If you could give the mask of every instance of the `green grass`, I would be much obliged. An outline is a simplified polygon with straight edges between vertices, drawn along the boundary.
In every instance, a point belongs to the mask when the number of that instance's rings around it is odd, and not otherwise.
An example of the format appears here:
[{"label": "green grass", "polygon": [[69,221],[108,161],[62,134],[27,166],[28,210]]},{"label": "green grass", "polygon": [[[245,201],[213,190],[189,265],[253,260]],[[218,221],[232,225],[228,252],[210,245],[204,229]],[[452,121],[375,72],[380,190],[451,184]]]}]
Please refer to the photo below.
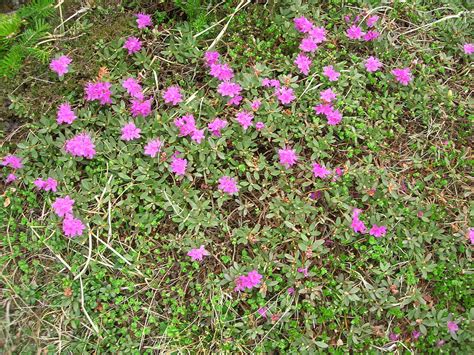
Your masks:
[{"label": "green grass", "polygon": [[[182,352],[377,353],[381,352],[468,353],[472,350],[472,248],[466,233],[473,224],[472,186],[472,104],[470,79],[473,59],[462,52],[462,43],[473,41],[471,13],[419,28],[447,16],[470,10],[462,1],[401,2],[380,9],[382,38],[374,43],[354,43],[345,39],[343,15],[378,6],[378,2],[307,1],[284,1],[252,4],[237,12],[216,48],[233,69],[247,99],[260,98],[263,102],[253,121],[263,120],[267,127],[261,133],[251,129],[244,133],[234,120],[235,110],[226,106],[216,92],[217,82],[209,76],[201,56],[224,26],[226,20],[198,37],[192,37],[233,12],[237,3],[175,2],[129,1],[120,6],[110,1],[99,1],[77,21],[66,23],[69,39],[52,42],[53,52],[72,55],[72,71],[59,81],[46,65],[27,60],[17,77],[4,82],[0,90],[8,95],[0,157],[12,152],[23,156],[25,167],[18,171],[19,181],[2,187],[0,206],[0,282],[2,289],[0,316],[0,345],[5,353],[61,352],[139,353]],[[144,138],[126,143],[119,139],[121,126],[129,120],[128,101],[119,84],[124,77],[139,75],[148,95],[154,95],[159,105],[150,117],[136,120]],[[303,14],[328,30],[330,39],[316,52],[309,77],[299,75],[293,64],[301,36],[293,27],[293,18]],[[201,129],[217,115],[230,121],[221,138],[208,137],[200,146],[178,135],[172,119],[193,112]],[[81,237],[67,240],[61,233],[60,222],[50,207],[56,197],[68,194],[75,199],[75,211],[89,227]],[[107,68],[114,90],[114,104],[106,107],[84,102],[83,85],[96,78],[101,68]],[[345,114],[341,124],[332,127],[311,108],[319,102],[319,91],[331,86],[338,94],[337,106]],[[73,158],[63,152],[64,140],[84,130],[93,134],[98,154],[91,160]],[[263,76],[290,82],[299,100],[284,109],[268,91],[258,87]],[[363,222],[388,225],[388,233],[383,239],[354,233],[350,228],[352,208],[363,208]],[[174,84],[180,85],[190,102],[175,108],[164,107],[160,90]],[[237,294],[234,279],[254,268],[263,275],[262,287]],[[312,161],[324,162],[328,168],[344,167],[344,175],[335,181],[316,179],[310,174]],[[56,125],[56,107],[66,99],[74,105],[79,118],[70,127]],[[279,166],[277,150],[287,144],[295,148],[301,160],[295,168],[286,171]],[[169,158],[178,148],[190,162],[186,177],[179,179],[169,172]],[[238,178],[240,190],[238,197],[223,196],[217,189],[217,179],[226,174]],[[389,73],[392,67],[411,66],[415,79],[407,88],[396,84]],[[154,136],[166,142],[161,156],[153,160],[143,155],[143,144]],[[59,182],[58,194],[35,191],[32,182],[39,177],[54,176]],[[140,11],[152,14],[158,29],[138,33],[133,14]],[[125,36],[140,35],[146,49],[129,57],[122,48]],[[339,81],[330,85],[318,75],[328,64],[336,64],[342,74]],[[375,54],[385,65],[384,71],[368,75],[361,62]],[[211,254],[202,263],[192,262],[185,253],[203,243]],[[447,321],[456,320],[460,329],[454,336],[447,331]],[[75,3],[64,10],[66,18],[80,8]],[[268,307],[267,320],[256,313],[260,307]],[[399,341],[389,341],[389,333],[399,334]],[[422,332],[418,341],[411,338],[414,330]],[[308,278],[296,271],[308,266]],[[11,128],[17,120],[24,125],[16,131]],[[318,190],[321,196],[314,201],[309,195]]]}]

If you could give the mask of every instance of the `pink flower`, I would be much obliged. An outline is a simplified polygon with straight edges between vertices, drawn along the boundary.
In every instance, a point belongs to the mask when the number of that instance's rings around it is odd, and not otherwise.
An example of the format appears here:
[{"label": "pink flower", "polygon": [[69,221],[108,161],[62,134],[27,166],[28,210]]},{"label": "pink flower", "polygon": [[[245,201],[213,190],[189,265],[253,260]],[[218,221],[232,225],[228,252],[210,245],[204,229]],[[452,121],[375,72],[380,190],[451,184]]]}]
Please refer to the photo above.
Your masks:
[{"label": "pink flower", "polygon": [[353,211],[351,228],[357,233],[366,233],[366,229],[367,230],[365,225],[361,220],[360,222],[359,216],[362,211],[359,209],[355,208]]},{"label": "pink flower", "polygon": [[132,77],[130,77],[122,82],[122,87],[127,91],[129,95],[142,101],[144,97],[142,92],[142,88],[138,81]]},{"label": "pink flower", "polygon": [[7,166],[13,169],[19,169],[23,167],[22,160],[20,157],[13,155],[9,155],[5,156],[1,164],[3,165],[1,166]]},{"label": "pink flower", "polygon": [[369,233],[369,234],[377,238],[384,236],[386,233],[386,227],[384,226],[377,226],[375,223],[370,230]]},{"label": "pink flower", "polygon": [[94,144],[90,136],[86,133],[82,133],[66,141],[65,146],[65,151],[70,154],[76,157],[84,157],[88,159],[92,159],[96,153]]},{"label": "pink flower", "polygon": [[232,79],[234,75],[232,69],[227,65],[229,64],[211,64],[210,67],[210,75],[216,78],[221,81],[228,81]]},{"label": "pink flower", "polygon": [[326,116],[330,113],[333,109],[331,104],[319,104],[314,107],[316,114],[322,114]]},{"label": "pink flower", "polygon": [[300,273],[304,273],[302,274],[306,277],[308,277],[308,269],[307,267],[305,268],[299,268],[296,270]]},{"label": "pink flower", "polygon": [[64,103],[59,106],[59,108],[57,112],[57,123],[60,124],[64,123],[71,124],[72,124],[75,119],[77,118],[69,103]]},{"label": "pink flower", "polygon": [[133,117],[141,116],[143,117],[147,117],[151,112],[152,98],[146,100],[141,101],[143,100],[133,99],[131,102],[130,111]]},{"label": "pink flower", "polygon": [[278,80],[274,79],[273,79],[266,78],[262,79],[262,86],[266,87],[270,87],[279,88],[280,86],[280,82]]},{"label": "pink flower", "polygon": [[218,189],[225,193],[230,194],[228,195],[237,194],[239,190],[236,179],[228,176],[222,176],[219,180],[219,184]]},{"label": "pink flower", "polygon": [[52,205],[53,208],[56,214],[60,217],[65,217],[71,215],[72,215],[72,208],[75,202],[72,198],[68,195],[63,198],[56,198],[55,202]]},{"label": "pink flower", "polygon": [[214,136],[219,137],[221,136],[221,130],[225,128],[227,126],[227,122],[226,120],[222,120],[218,118],[215,118],[213,121],[208,124],[208,128]]},{"label": "pink flower", "polygon": [[329,88],[320,92],[320,99],[325,102],[327,103],[331,103],[332,101],[336,99],[336,95],[331,88]]},{"label": "pink flower", "polygon": [[316,44],[319,44],[325,41],[326,39],[326,31],[324,27],[316,27],[312,29],[309,34],[310,36]]},{"label": "pink flower", "polygon": [[412,81],[412,75],[410,69],[411,68],[405,67],[407,68],[399,69],[399,68],[392,70],[392,73],[395,77],[398,82],[403,85],[405,86],[409,85],[407,84]]},{"label": "pink flower", "polygon": [[7,184],[11,183],[17,179],[16,175],[12,173],[10,173],[5,180],[5,184]]},{"label": "pink flower", "polygon": [[136,126],[133,122],[129,122],[122,127],[121,132],[121,139],[125,141],[128,141],[140,138],[141,129],[136,127]]},{"label": "pink flower", "polygon": [[421,333],[419,331],[415,330],[414,329],[412,333],[412,337],[415,341],[416,340],[421,336]]},{"label": "pink flower", "polygon": [[155,139],[150,141],[145,145],[144,150],[144,154],[149,156],[153,158],[156,157],[156,156],[161,149],[162,145],[162,143],[159,139]]},{"label": "pink flower", "polygon": [[56,192],[57,190],[57,182],[54,178],[48,177],[47,181],[40,178],[37,179],[33,182],[34,184],[39,190],[50,191]]},{"label": "pink flower", "polygon": [[182,102],[182,98],[181,91],[180,87],[176,86],[171,86],[164,92],[162,96],[166,104],[167,103],[171,103],[172,105],[176,105]]},{"label": "pink flower", "polygon": [[70,237],[74,237],[82,235],[85,228],[85,227],[81,220],[74,218],[71,214],[64,219],[63,224],[63,232],[65,236]]},{"label": "pink flower", "polygon": [[296,30],[302,33],[308,33],[314,26],[312,22],[305,17],[303,16],[296,18],[292,21],[294,21],[294,25]]},{"label": "pink flower", "polygon": [[383,65],[376,57],[370,56],[365,62],[365,67],[368,72],[375,72],[379,70]]},{"label": "pink flower", "polygon": [[340,75],[340,73],[336,71],[332,65],[328,66],[323,67],[323,75],[327,77],[329,80],[330,81],[337,81]]},{"label": "pink flower", "polygon": [[380,34],[379,32],[374,30],[370,30],[363,36],[363,40],[366,41],[372,41],[376,39],[380,36]]},{"label": "pink flower", "polygon": [[294,63],[298,68],[304,75],[308,75],[310,68],[310,67],[312,63],[311,59],[304,54],[302,53],[300,53],[295,60]]},{"label": "pink flower", "polygon": [[214,51],[207,51],[204,56],[207,65],[210,66],[214,64],[218,63],[220,55],[218,52]]},{"label": "pink flower", "polygon": [[296,97],[294,95],[293,89],[291,88],[282,87],[277,92],[278,101],[279,100],[281,104],[288,104],[292,102]]},{"label": "pink flower", "polygon": [[463,47],[464,53],[469,55],[473,53],[474,53],[474,44],[472,43],[467,43],[463,45]]},{"label": "pink flower", "polygon": [[252,124],[253,117],[252,113],[246,111],[242,111],[237,113],[236,118],[237,122],[242,126],[244,130],[247,130]]},{"label": "pink flower", "polygon": [[71,57],[65,56],[63,55],[56,59],[53,59],[50,64],[50,69],[58,74],[59,77],[61,77],[69,71],[69,65],[72,61]]},{"label": "pink flower", "polygon": [[171,162],[171,171],[176,174],[176,175],[181,176],[185,175],[185,173],[187,165],[187,160],[182,158],[179,158],[176,154],[172,157]]},{"label": "pink flower", "polygon": [[342,119],[342,115],[339,110],[331,108],[331,109],[326,115],[327,120],[329,125],[336,125],[340,123]]},{"label": "pink flower", "polygon": [[193,116],[194,115],[189,114],[175,119],[174,122],[175,126],[180,129],[180,136],[191,136],[197,128],[196,128],[195,124],[195,120]]},{"label": "pink flower", "polygon": [[305,37],[307,38],[303,38],[300,44],[299,49],[304,52],[308,52],[312,53],[315,52],[318,47],[318,46],[312,37]]},{"label": "pink flower", "polygon": [[246,289],[251,289],[257,286],[261,283],[262,277],[263,279],[262,275],[257,272],[257,270],[252,270],[254,271],[250,271],[247,275],[242,275],[238,277],[235,281],[236,286],[233,291],[243,291]]},{"label": "pink flower", "polygon": [[368,26],[369,28],[374,26],[377,21],[379,20],[379,16],[375,15],[374,16],[370,16],[366,21],[367,28]]},{"label": "pink flower", "polygon": [[123,48],[128,50],[128,54],[130,55],[141,50],[142,46],[142,44],[140,40],[136,37],[130,36],[132,37],[128,37],[123,46]]},{"label": "pink flower", "polygon": [[257,310],[257,311],[263,318],[267,318],[266,312],[267,314],[268,308],[266,307],[262,307]]},{"label": "pink flower", "polygon": [[346,32],[346,36],[350,39],[358,40],[361,39],[364,34],[362,30],[359,26],[353,25],[347,29]]},{"label": "pink flower", "polygon": [[471,244],[474,244],[474,228],[469,228],[468,235],[468,236],[470,240]]},{"label": "pink flower", "polygon": [[448,321],[447,324],[448,331],[451,333],[455,333],[459,330],[459,326],[453,321]]},{"label": "pink flower", "polygon": [[218,87],[217,91],[223,96],[231,97],[232,98],[239,95],[242,89],[240,85],[235,83],[229,82],[223,82],[218,85]]},{"label": "pink flower", "polygon": [[390,333],[389,336],[389,340],[393,342],[399,340],[399,335],[395,333]]},{"label": "pink flower", "polygon": [[243,98],[242,96],[238,95],[239,96],[232,97],[227,103],[227,105],[231,105],[238,106],[241,102]]},{"label": "pink flower", "polygon": [[202,140],[203,140],[205,136],[204,135],[204,129],[198,130],[199,129],[195,129],[191,136],[191,139],[197,143],[200,144]]},{"label": "pink flower", "polygon": [[293,295],[295,291],[296,290],[292,287],[291,287],[287,289],[287,292],[289,295]]},{"label": "pink flower", "polygon": [[313,163],[313,175],[316,177],[322,178],[323,179],[330,175],[332,173],[324,167],[317,163]]},{"label": "pink flower", "polygon": [[108,82],[100,82],[94,83],[90,82],[86,84],[85,92],[86,94],[85,100],[88,101],[99,100],[100,104],[103,105],[112,103],[111,98],[111,91],[110,93],[111,84]]},{"label": "pink flower", "polygon": [[252,110],[256,111],[260,108],[261,104],[261,101],[259,100],[254,100],[251,104],[251,106]]},{"label": "pink flower", "polygon": [[298,158],[295,151],[293,149],[287,148],[285,149],[279,149],[278,153],[279,155],[280,164],[281,164],[287,168],[287,169],[294,165],[297,162]]},{"label": "pink flower", "polygon": [[257,122],[255,126],[257,131],[259,131],[265,128],[265,124],[263,122],[259,121],[260,122]]},{"label": "pink flower", "polygon": [[140,13],[135,15],[137,18],[136,22],[138,26],[139,29],[141,29],[152,26],[152,20],[150,15]]},{"label": "pink flower", "polygon": [[210,255],[208,251],[204,248],[204,245],[202,245],[198,248],[192,249],[186,254],[194,261],[202,261],[204,256],[206,256]]}]

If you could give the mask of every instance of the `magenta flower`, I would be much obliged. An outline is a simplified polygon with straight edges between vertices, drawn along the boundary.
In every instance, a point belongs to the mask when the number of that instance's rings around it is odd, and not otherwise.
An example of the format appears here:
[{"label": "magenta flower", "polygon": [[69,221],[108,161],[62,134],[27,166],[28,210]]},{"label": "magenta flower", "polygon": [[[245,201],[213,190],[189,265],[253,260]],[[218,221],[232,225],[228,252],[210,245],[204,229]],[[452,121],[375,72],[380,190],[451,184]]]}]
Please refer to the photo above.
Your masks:
[{"label": "magenta flower", "polygon": [[274,79],[273,79],[266,78],[262,79],[262,86],[265,87],[270,87],[279,88],[280,86],[280,82],[278,80]]},{"label": "magenta flower", "polygon": [[133,117],[142,116],[142,117],[146,117],[151,114],[152,97],[147,100],[143,100],[133,99],[131,102],[130,111]]},{"label": "magenta flower", "polygon": [[255,126],[257,131],[259,131],[265,128],[265,124],[263,122],[259,121],[260,122],[257,122]]},{"label": "magenta flower", "polygon": [[370,230],[369,233],[369,234],[377,238],[384,236],[386,233],[386,227],[384,226],[377,226],[375,223]]},{"label": "magenta flower", "polygon": [[81,220],[73,217],[72,215],[67,215],[63,222],[63,232],[66,237],[74,237],[82,235],[85,228],[85,227]]},{"label": "magenta flower", "polygon": [[232,79],[234,75],[232,69],[227,65],[229,64],[213,64],[211,65],[210,66],[210,75],[216,78],[221,81],[228,81]]},{"label": "magenta flower", "polygon": [[329,104],[319,104],[314,107],[316,114],[321,114],[326,116],[330,113],[331,113],[333,109],[332,105],[328,103]]},{"label": "magenta flower", "polygon": [[251,106],[252,110],[256,111],[260,108],[261,104],[261,101],[259,100],[254,100],[253,102],[252,100]]},{"label": "magenta flower", "polygon": [[191,139],[197,143],[200,144],[202,140],[203,140],[205,136],[204,135],[204,129],[198,130],[199,129],[195,129],[191,136]]},{"label": "magenta flower", "polygon": [[44,180],[40,178],[37,179],[33,182],[34,184],[39,190],[50,191],[56,192],[57,190],[57,180],[53,179],[55,178],[48,177],[47,180]]},{"label": "magenta flower", "polygon": [[92,159],[96,154],[94,142],[93,144],[91,137],[87,133],[82,133],[66,141],[65,146],[65,151],[73,156],[78,157],[84,157],[88,159]]},{"label": "magenta flower", "polygon": [[300,53],[295,60],[294,63],[298,68],[304,75],[308,75],[312,62],[310,58],[304,54],[302,53]]},{"label": "magenta flower", "polygon": [[236,119],[238,123],[242,126],[245,131],[246,129],[247,131],[248,127],[252,126],[253,114],[249,112],[245,111],[241,111],[236,114]]},{"label": "magenta flower", "polygon": [[467,43],[463,45],[463,49],[465,54],[469,55],[473,53],[474,53],[474,44],[472,43]]},{"label": "magenta flower", "polygon": [[337,81],[340,75],[340,73],[336,71],[332,65],[328,66],[323,67],[323,75],[327,77],[329,80],[330,81]]},{"label": "magenta flower", "polygon": [[252,289],[252,288],[257,286],[261,283],[263,276],[256,271],[258,270],[252,270],[254,271],[250,271],[247,275],[242,275],[238,277],[235,281],[236,286],[233,291],[243,291],[246,289]]},{"label": "magenta flower", "polygon": [[86,96],[85,99],[87,101],[91,101],[98,100],[102,106],[103,105],[112,103],[111,98],[111,91],[110,93],[111,84],[108,82],[100,82],[94,83],[90,82],[86,84],[85,91]]},{"label": "magenta flower", "polygon": [[389,340],[393,342],[396,341],[400,340],[399,339],[399,335],[395,333],[390,333],[389,336]]},{"label": "magenta flower", "polygon": [[448,331],[451,333],[456,333],[459,329],[459,327],[456,322],[452,321],[448,321],[447,324]]},{"label": "magenta flower", "polygon": [[235,97],[239,95],[242,89],[240,85],[235,83],[229,82],[223,82],[218,85],[218,87],[217,91],[223,96],[231,97],[231,98]]},{"label": "magenta flower", "polygon": [[197,128],[196,128],[195,124],[195,120],[193,116],[194,115],[189,114],[175,119],[174,121],[174,125],[180,130],[180,136],[191,136]]},{"label": "magenta flower", "polygon": [[218,52],[214,51],[207,51],[204,56],[207,65],[210,66],[218,63],[220,55]]},{"label": "magenta flower", "polygon": [[350,39],[358,40],[361,39],[364,34],[364,33],[360,27],[355,25],[353,25],[346,30],[346,36]]},{"label": "magenta flower", "polygon": [[227,126],[227,122],[226,120],[222,120],[218,118],[215,118],[213,121],[208,124],[208,128],[214,136],[219,137],[221,136],[221,130],[225,128]]},{"label": "magenta flower", "polygon": [[75,119],[77,118],[69,103],[64,103],[59,106],[59,108],[57,112],[57,123],[60,124],[64,123],[68,124],[72,124]]},{"label": "magenta flower", "polygon": [[363,40],[366,41],[373,41],[379,37],[380,35],[380,33],[379,32],[374,30],[370,30],[363,36]]},{"label": "magenta flower", "polygon": [[152,20],[150,15],[149,15],[141,13],[134,15],[137,17],[136,22],[139,29],[142,29],[153,26],[152,25]]},{"label": "magenta flower", "polygon": [[219,181],[218,189],[221,191],[230,195],[235,194],[237,194],[239,190],[236,179],[228,176],[223,176],[219,179],[218,183]]},{"label": "magenta flower", "polygon": [[313,28],[314,26],[312,22],[305,17],[304,16],[300,16],[302,17],[294,18],[294,25],[296,30],[302,33],[306,33],[310,32]]},{"label": "magenta flower", "polygon": [[186,159],[180,158],[179,158],[176,153],[171,159],[171,171],[176,174],[176,175],[181,176],[185,175],[186,168],[188,163]]},{"label": "magenta flower", "polygon": [[56,198],[55,202],[52,205],[53,208],[56,214],[60,217],[65,217],[71,215],[72,215],[72,208],[75,202],[72,198],[68,195],[63,198]]},{"label": "magenta flower", "polygon": [[366,233],[367,229],[365,225],[361,220],[360,222],[359,216],[362,211],[359,209],[355,208],[353,211],[351,228],[357,233],[362,233],[362,234]]},{"label": "magenta flower", "polygon": [[324,27],[314,27],[309,33],[310,36],[316,44],[319,44],[325,41],[326,39],[326,31]]},{"label": "magenta flower", "polygon": [[125,141],[128,141],[140,138],[141,129],[137,127],[136,126],[133,122],[129,122],[122,127],[121,132],[121,139]]},{"label": "magenta flower", "polygon": [[6,156],[5,156],[1,164],[3,165],[1,166],[6,166],[11,168],[14,169],[19,169],[23,167],[22,160],[20,157],[13,155],[8,155]]},{"label": "magenta flower", "polygon": [[325,102],[327,103],[331,103],[332,101],[336,99],[336,95],[331,88],[329,88],[320,92],[320,99]]},{"label": "magenta flower", "polygon": [[12,173],[8,174],[6,179],[5,180],[5,184],[7,184],[11,183],[17,179],[16,175]]},{"label": "magenta flower", "polygon": [[313,163],[313,175],[316,177],[322,178],[323,179],[327,177],[332,173],[324,167],[317,163]]},{"label": "magenta flower", "polygon": [[210,255],[208,251],[204,248],[204,245],[202,245],[198,248],[192,249],[186,254],[194,261],[202,261],[204,256],[206,256]]},{"label": "magenta flower", "polygon": [[280,103],[285,105],[290,103],[296,98],[294,95],[293,89],[292,88],[288,88],[284,87],[282,88],[280,88],[277,92],[277,97],[280,102]]},{"label": "magenta flower", "polygon": [[137,80],[132,77],[130,77],[122,82],[122,87],[127,91],[129,95],[136,99],[143,100],[144,98],[141,85],[139,84]]},{"label": "magenta flower", "polygon": [[136,37],[130,36],[132,37],[128,37],[123,46],[123,48],[128,50],[128,54],[130,55],[141,50],[142,46],[142,42]]},{"label": "magenta flower", "polygon": [[375,72],[379,70],[383,65],[376,57],[370,56],[365,62],[364,64],[367,71],[370,72]]},{"label": "magenta flower", "polygon": [[266,318],[267,318],[266,312],[267,314],[268,308],[266,307],[260,307],[257,311],[260,315],[261,317]]},{"label": "magenta flower", "polygon": [[471,244],[474,244],[474,228],[469,228],[468,235]]},{"label": "magenta flower", "polygon": [[307,37],[302,39],[300,44],[299,49],[304,52],[308,52],[313,53],[317,50],[318,46],[315,41],[312,37]]},{"label": "magenta flower", "polygon": [[398,82],[403,85],[406,86],[412,81],[412,76],[410,68],[406,67],[407,68],[399,69],[399,68],[392,70],[392,73],[395,77]]},{"label": "magenta flower", "polygon": [[306,267],[304,268],[298,268],[297,270],[298,272],[303,274],[306,277],[308,277],[308,268]]},{"label": "magenta flower", "polygon": [[161,149],[162,145],[162,143],[159,139],[155,139],[150,141],[145,145],[144,150],[144,154],[149,156],[153,158],[156,157],[156,156]]},{"label": "magenta flower", "polygon": [[241,102],[243,98],[243,97],[239,95],[231,98],[230,98],[228,102],[227,101],[227,105],[230,105],[239,106],[239,105]]},{"label": "magenta flower", "polygon": [[69,71],[69,65],[72,61],[73,60],[69,57],[64,55],[56,59],[53,59],[50,64],[50,69],[58,74],[59,77],[61,77]]},{"label": "magenta flower", "polygon": [[293,149],[287,148],[285,149],[279,149],[278,153],[279,155],[280,164],[281,164],[287,168],[287,169],[294,165],[297,162],[298,158],[295,151]]},{"label": "magenta flower", "polygon": [[327,120],[329,125],[335,125],[339,124],[342,120],[342,115],[339,110],[331,108],[331,109],[326,115]]},{"label": "magenta flower", "polygon": [[417,340],[421,335],[421,333],[419,331],[415,330],[413,330],[412,335],[413,340]]},{"label": "magenta flower", "polygon": [[166,89],[162,96],[165,102],[169,104],[176,105],[182,102],[183,101],[180,87],[176,86],[171,86]]},{"label": "magenta flower", "polygon": [[287,289],[287,292],[289,295],[293,295],[295,291],[296,290],[292,287],[291,287]]},{"label": "magenta flower", "polygon": [[367,28],[368,26],[369,28],[374,26],[377,21],[379,20],[379,16],[375,15],[374,16],[370,16],[366,21]]}]

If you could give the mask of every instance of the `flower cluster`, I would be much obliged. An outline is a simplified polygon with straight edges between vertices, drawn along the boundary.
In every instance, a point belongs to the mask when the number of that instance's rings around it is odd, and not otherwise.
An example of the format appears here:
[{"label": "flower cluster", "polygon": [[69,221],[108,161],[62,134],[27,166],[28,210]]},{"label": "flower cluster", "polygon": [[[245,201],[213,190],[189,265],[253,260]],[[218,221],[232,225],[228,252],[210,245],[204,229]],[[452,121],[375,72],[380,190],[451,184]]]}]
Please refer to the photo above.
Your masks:
[{"label": "flower cluster", "polygon": [[129,78],[128,78],[122,82],[122,86],[127,92],[130,96],[139,100],[143,100],[144,99],[143,90],[141,86],[135,78],[131,77]]},{"label": "flower cluster", "polygon": [[172,156],[171,161],[170,167],[172,172],[179,176],[184,176],[186,171],[187,165],[187,160],[179,157],[179,153],[177,152]]},{"label": "flower cluster", "polygon": [[150,98],[146,100],[135,99],[131,100],[130,112],[133,117],[137,117],[139,116],[146,117],[151,114],[152,98]]},{"label": "flower cluster", "polygon": [[47,191],[51,191],[56,192],[58,183],[54,178],[49,177],[45,180],[44,180],[40,178],[37,179],[33,182],[36,187],[40,190]]},{"label": "flower cluster", "polygon": [[312,21],[303,16],[294,19],[294,25],[296,30],[301,33],[305,35],[302,39],[300,43],[299,48],[303,53],[299,53],[295,59],[294,64],[298,67],[299,71],[305,75],[308,75],[312,64],[312,59],[304,53],[314,53],[318,49],[318,45],[326,41],[326,37],[327,33],[325,27],[316,27],[312,22]]},{"label": "flower cluster", "polygon": [[70,154],[76,157],[83,157],[88,159],[92,159],[96,153],[94,144],[90,136],[86,133],[82,133],[66,141],[65,146],[65,151]]},{"label": "flower cluster", "polygon": [[180,136],[184,137],[186,136],[190,136],[192,140],[199,144],[204,138],[204,129],[199,130],[196,126],[194,116],[190,114],[178,118],[174,120],[174,125],[178,128],[180,132]]},{"label": "flower cluster", "polygon": [[[364,234],[367,232],[367,228],[364,223],[365,222],[361,221],[359,217],[362,211],[360,209],[356,208],[353,210],[351,227],[355,233],[359,233]],[[377,238],[384,236],[386,234],[387,230],[386,226],[379,226],[375,224],[370,228],[369,234]]]},{"label": "flower cluster", "polygon": [[180,87],[178,86],[171,86],[166,89],[162,96],[166,104],[176,105],[182,102],[183,101]]},{"label": "flower cluster", "polygon": [[98,100],[101,105],[110,104],[112,103],[111,96],[111,92],[110,90],[112,85],[108,82],[98,82],[94,83],[90,82],[86,84],[85,91],[86,96],[85,97],[85,101],[91,101]]},{"label": "flower cluster", "polygon": [[153,158],[158,154],[161,149],[163,143],[158,139],[155,139],[150,141],[145,145],[144,150],[144,154],[149,156]]},{"label": "flower cluster", "polygon": [[76,116],[69,103],[64,103],[59,106],[57,113],[57,123],[60,124],[66,123],[67,124],[72,124],[77,117]]},{"label": "flower cluster", "polygon": [[331,89],[327,89],[320,92],[320,96],[322,103],[315,106],[314,109],[316,114],[320,114],[325,116],[327,120],[329,125],[335,125],[339,124],[342,120],[342,116],[341,112],[333,107],[333,102],[337,97],[335,93]]},{"label": "flower cluster", "polygon": [[352,24],[350,17],[346,17],[346,22],[351,23],[350,27],[346,31],[346,35],[349,39],[356,40],[372,41],[376,39],[380,36],[379,32],[373,29],[372,29],[379,20],[378,16],[374,15],[367,18],[365,23],[367,27],[367,32],[364,32],[362,28],[355,23],[359,21],[359,16],[356,16]]},{"label": "flower cluster", "polygon": [[221,136],[221,130],[225,128],[227,125],[228,124],[226,120],[218,119],[220,118],[215,118],[213,121],[208,124],[208,128],[212,135],[219,137]]},{"label": "flower cluster", "polygon": [[124,44],[123,48],[128,50],[128,54],[130,55],[137,52],[141,50],[142,46],[142,42],[136,37],[132,36],[128,38],[127,39]]},{"label": "flower cluster", "polygon": [[187,254],[193,261],[202,261],[204,256],[206,256],[210,255],[208,251],[204,248],[204,245],[201,245],[199,248],[195,248],[190,250]]},{"label": "flower cluster", "polygon": [[133,122],[129,122],[122,127],[121,132],[121,139],[127,141],[128,141],[140,138],[141,129],[137,127],[136,126]]},{"label": "flower cluster", "polygon": [[243,291],[246,289],[250,290],[254,287],[258,286],[261,282],[263,278],[261,274],[259,274],[257,270],[255,270],[248,272],[247,275],[242,275],[237,277],[235,281],[235,285],[236,285],[234,289],[236,291]]},{"label": "flower cluster", "polygon": [[72,61],[73,60],[69,57],[64,55],[56,59],[53,59],[50,64],[50,69],[58,74],[59,77],[61,77],[69,71],[69,65]]},{"label": "flower cluster", "polygon": [[219,184],[218,189],[225,193],[230,194],[228,195],[237,194],[239,190],[236,179],[228,176],[224,176],[219,179]]}]

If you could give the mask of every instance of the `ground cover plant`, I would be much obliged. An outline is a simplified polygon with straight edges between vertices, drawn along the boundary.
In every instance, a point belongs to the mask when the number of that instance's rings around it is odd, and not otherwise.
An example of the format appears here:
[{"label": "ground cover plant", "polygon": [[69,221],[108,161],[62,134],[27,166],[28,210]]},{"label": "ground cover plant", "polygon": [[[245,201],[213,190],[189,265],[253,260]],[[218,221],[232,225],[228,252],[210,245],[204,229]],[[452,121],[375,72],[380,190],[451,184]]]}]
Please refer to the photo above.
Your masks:
[{"label": "ground cover plant", "polygon": [[472,245],[474,241],[472,195],[472,63],[473,59],[472,10],[462,1],[399,2],[381,5],[377,2],[312,1],[261,2],[145,1],[72,3],[55,9],[61,16],[51,18],[50,62],[42,65],[29,56],[17,75],[4,80],[4,119],[1,152],[2,194],[1,209],[1,345],[6,353],[59,352],[180,352],[293,353],[471,352],[472,346]]}]

